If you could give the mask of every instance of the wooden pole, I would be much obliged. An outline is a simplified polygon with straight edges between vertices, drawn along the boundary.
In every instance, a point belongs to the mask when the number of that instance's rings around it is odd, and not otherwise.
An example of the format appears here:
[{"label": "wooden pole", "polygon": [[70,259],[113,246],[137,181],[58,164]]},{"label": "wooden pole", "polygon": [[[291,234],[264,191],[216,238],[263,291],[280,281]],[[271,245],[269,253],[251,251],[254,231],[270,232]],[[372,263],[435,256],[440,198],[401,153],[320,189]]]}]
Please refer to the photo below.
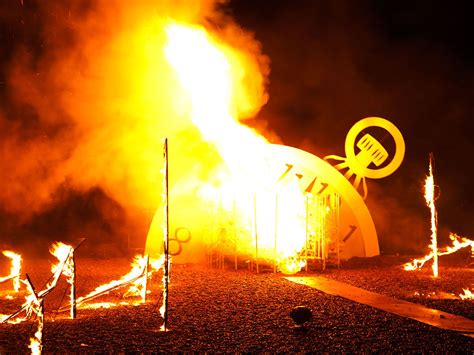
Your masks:
[{"label": "wooden pole", "polygon": [[236,202],[235,193],[234,191],[233,202],[233,210],[234,230],[234,242],[235,240],[234,247],[234,269],[237,270],[238,268],[238,244],[237,237],[238,239],[237,226],[237,221]]},{"label": "wooden pole", "polygon": [[275,197],[275,207],[274,226],[274,264],[274,271],[275,274],[277,271],[277,250],[278,230],[278,192],[276,192]]},{"label": "wooden pole", "polygon": [[254,224],[255,244],[255,250],[256,268],[256,272],[259,273],[259,264],[258,245],[258,235],[257,216],[257,196],[255,191],[254,196]]},{"label": "wooden pole", "polygon": [[146,303],[147,289],[148,283],[149,263],[149,256],[147,255],[146,254],[145,259],[144,273],[143,277],[144,277],[142,289],[141,291],[142,303]]},{"label": "wooden pole", "polygon": [[168,301],[169,279],[169,225],[169,189],[168,150],[168,140],[166,137],[164,145],[164,162],[165,166],[164,173],[165,197],[165,207],[164,211],[165,215],[165,230],[163,244],[164,242],[164,252],[165,256],[164,265],[164,281],[163,300],[164,304],[163,325],[163,330],[167,332],[168,326]]},{"label": "wooden pole", "polygon": [[71,285],[70,288],[70,299],[71,303],[70,316],[71,319],[76,319],[77,314],[76,295],[76,266],[75,262],[74,251],[72,251],[71,259],[72,267]]},{"label": "wooden pole", "polygon": [[309,242],[309,193],[306,193],[305,196],[305,260],[305,271],[308,272],[308,247],[310,243]]}]

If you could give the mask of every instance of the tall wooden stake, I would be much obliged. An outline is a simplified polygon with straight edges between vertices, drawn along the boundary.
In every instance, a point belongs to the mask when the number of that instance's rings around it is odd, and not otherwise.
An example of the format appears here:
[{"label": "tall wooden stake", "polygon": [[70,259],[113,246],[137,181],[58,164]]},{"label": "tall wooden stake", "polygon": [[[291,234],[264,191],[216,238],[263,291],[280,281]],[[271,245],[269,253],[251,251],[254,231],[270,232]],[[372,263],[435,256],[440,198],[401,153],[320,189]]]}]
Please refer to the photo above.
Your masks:
[{"label": "tall wooden stake", "polygon": [[255,250],[256,268],[256,272],[259,273],[259,263],[258,244],[258,234],[257,215],[257,195],[255,191],[254,196],[254,223],[255,243]]},{"label": "tall wooden stake", "polygon": [[165,256],[164,265],[164,278],[163,301],[164,308],[163,319],[164,321],[163,326],[163,330],[167,332],[168,326],[168,300],[169,278],[169,212],[169,187],[168,154],[168,138],[165,139],[163,155],[164,153],[164,174],[165,200],[164,202],[165,206],[164,210],[165,216],[165,221],[164,225],[165,229],[163,244],[164,242],[164,252]]},{"label": "tall wooden stake", "polygon": [[274,257],[273,266],[273,272],[276,273],[277,271],[277,250],[278,230],[278,192],[276,192],[275,195],[275,207],[274,226],[274,252],[273,259]]},{"label": "tall wooden stake", "polygon": [[76,266],[75,261],[74,252],[72,252],[71,260],[72,264],[72,272],[70,290],[70,303],[71,301],[70,317],[71,319],[75,319],[77,315],[76,296]]},{"label": "tall wooden stake", "polygon": [[433,153],[430,153],[429,158],[429,175],[426,179],[425,186],[425,197],[427,205],[430,209],[431,215],[431,241],[430,248],[433,255],[433,263],[432,268],[434,277],[438,277],[438,254],[437,235],[437,231],[438,223],[434,192],[435,188],[433,172],[433,162],[434,158]]},{"label": "tall wooden stake", "polygon": [[145,266],[143,278],[144,276],[144,278],[142,286],[141,295],[142,299],[142,303],[146,303],[147,290],[148,284],[149,265],[149,257],[147,254],[145,257]]},{"label": "tall wooden stake", "polygon": [[[236,203],[236,199],[235,194],[234,192],[233,201],[233,211],[234,231],[234,269],[237,270],[238,268],[238,243],[237,222]],[[473,252],[474,254],[474,250],[473,248]]]}]

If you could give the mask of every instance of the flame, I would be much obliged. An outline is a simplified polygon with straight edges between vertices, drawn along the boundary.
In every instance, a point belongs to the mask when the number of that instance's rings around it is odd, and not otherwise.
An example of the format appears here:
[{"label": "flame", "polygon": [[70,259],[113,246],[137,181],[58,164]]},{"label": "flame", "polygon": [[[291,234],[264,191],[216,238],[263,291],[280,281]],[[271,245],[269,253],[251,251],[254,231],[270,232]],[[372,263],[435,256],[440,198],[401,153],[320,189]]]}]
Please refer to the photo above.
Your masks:
[{"label": "flame", "polygon": [[[60,242],[55,242],[48,251],[58,260],[55,264],[51,265],[51,272],[54,274],[53,281],[57,279],[63,274],[66,278],[69,283],[71,278],[74,273],[74,264],[72,261],[72,255],[74,251],[73,246]],[[56,284],[57,280],[56,282],[50,284]]]},{"label": "flame", "polygon": [[409,271],[419,269],[429,260],[433,259],[432,269],[434,278],[438,276],[438,260],[437,231],[437,213],[434,201],[435,201],[434,190],[435,187],[434,180],[432,164],[432,155],[430,155],[429,168],[429,174],[425,181],[425,192],[424,196],[426,201],[427,206],[430,208],[431,217],[430,221],[431,227],[431,241],[429,247],[431,252],[424,257],[420,259],[415,259],[410,263],[404,264],[404,270]]},{"label": "flame", "polygon": [[[106,294],[117,288],[127,286],[130,288],[125,292],[124,297],[139,296],[143,296],[144,291],[142,289],[145,284],[145,278],[151,277],[152,273],[160,269],[163,264],[163,259],[149,259],[143,256],[137,255],[132,262],[130,272],[125,275],[121,278],[99,286],[95,290],[84,296],[76,299],[76,304],[79,305],[99,296]],[[149,263],[150,270],[146,273],[147,263]]]},{"label": "flame", "polygon": [[31,354],[38,354],[38,355],[42,353],[42,339],[43,325],[44,321],[42,316],[39,318],[37,331],[35,332],[34,337],[30,338],[30,343],[28,347],[31,351]]},{"label": "flame", "polygon": [[127,302],[118,302],[120,303],[112,302],[100,302],[96,303],[90,303],[84,304],[84,302],[81,306],[81,309],[108,309],[113,308],[119,306],[138,306],[142,304],[142,302],[131,302],[133,303]]},{"label": "flame", "polygon": [[427,205],[430,209],[431,215],[431,240],[430,249],[433,256],[433,261],[432,268],[434,277],[438,277],[438,257],[437,234],[437,214],[435,204],[434,187],[435,189],[431,155],[430,157],[429,170],[429,174],[425,182],[425,198]]},{"label": "flame", "polygon": [[464,293],[459,295],[459,297],[463,300],[474,300],[474,294],[471,290],[467,289],[463,289],[463,291]]},{"label": "flame", "polygon": [[[8,323],[15,324],[20,323],[29,319],[33,313],[39,314],[41,305],[41,301],[55,288],[61,275],[64,274],[69,279],[74,267],[72,259],[72,255],[74,250],[71,246],[60,242],[55,242],[50,249],[50,253],[55,256],[58,260],[56,263],[51,266],[51,271],[53,275],[51,279],[47,284],[44,289],[37,293],[33,289],[29,281],[30,280],[21,280],[27,287],[27,293],[25,296],[25,301],[22,305],[20,311],[17,312],[3,319],[2,322],[7,321]],[[24,312],[24,316],[20,317],[21,312]]]},{"label": "flame", "polygon": [[[450,233],[449,237],[452,241],[452,245],[448,246],[443,249],[437,250],[437,256],[448,255],[454,253],[463,248],[471,247],[471,251],[474,256],[474,240],[469,239],[465,237],[461,237],[454,233]],[[421,269],[426,262],[434,258],[434,254],[433,251],[420,259],[415,259],[411,262],[404,265],[404,269],[407,271],[411,271]]]},{"label": "flame", "polygon": [[[167,40],[164,50],[165,56],[176,75],[176,79],[182,90],[181,94],[183,106],[205,141],[215,146],[222,160],[222,164],[214,170],[214,186],[206,185],[199,188],[198,196],[206,201],[220,201],[221,209],[215,218],[223,220],[226,215],[232,215],[232,223],[236,224],[240,221],[252,221],[253,238],[240,247],[241,251],[250,254],[255,253],[255,258],[271,261],[279,261],[283,266],[286,258],[295,258],[304,246],[306,237],[305,222],[305,197],[295,178],[287,179],[283,182],[269,181],[266,167],[267,163],[265,155],[269,143],[261,134],[239,122],[239,115],[244,107],[248,106],[245,95],[241,95],[244,80],[249,73],[249,69],[241,53],[223,43],[201,26],[190,25],[179,23],[170,23],[165,29]],[[289,267],[281,267],[288,271],[294,269]]]},{"label": "flame", "polygon": [[20,283],[21,265],[22,259],[21,255],[15,253],[11,251],[3,251],[3,255],[11,259],[11,263],[10,274],[4,278],[0,278],[0,283],[4,282],[11,279],[13,280],[13,287],[16,292],[18,292],[20,288]]},{"label": "flame", "polygon": [[306,264],[306,262],[296,257],[289,257],[284,259],[278,263],[278,266],[281,272],[288,275],[296,273],[302,269]]},{"label": "flame", "polygon": [[37,314],[38,326],[37,330],[32,338],[30,338],[30,343],[29,348],[32,354],[41,354],[43,345],[42,344],[43,331],[44,323],[44,308],[43,297],[39,297],[39,294],[37,294],[32,285],[28,276],[25,282],[29,294],[29,298],[30,302],[29,307],[27,311],[30,315],[33,313]]},{"label": "flame", "polygon": [[[267,141],[257,132],[240,123],[236,118],[240,108],[247,103],[238,100],[243,98],[237,94],[245,73],[245,68],[242,59],[236,51],[213,38],[203,27],[172,23],[165,28],[168,40],[164,50],[166,58],[172,67],[183,90],[183,96],[187,104],[191,120],[198,128],[205,140],[214,144],[217,148],[227,167],[240,178],[244,178],[247,173],[258,170],[261,163],[261,154]],[[251,173],[252,178],[256,173]]]}]

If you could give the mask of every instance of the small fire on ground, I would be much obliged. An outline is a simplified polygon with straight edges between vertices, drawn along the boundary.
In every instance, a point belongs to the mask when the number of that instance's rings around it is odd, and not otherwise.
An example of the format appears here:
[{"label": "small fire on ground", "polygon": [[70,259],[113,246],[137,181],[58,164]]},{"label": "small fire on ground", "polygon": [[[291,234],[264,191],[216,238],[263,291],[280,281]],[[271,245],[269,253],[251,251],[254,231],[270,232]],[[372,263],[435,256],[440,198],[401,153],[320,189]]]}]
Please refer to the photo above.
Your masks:
[{"label": "small fire on ground", "polygon": [[[412,260],[412,261],[404,265],[404,270],[409,271],[420,270],[426,262],[432,260],[433,277],[438,277],[438,257],[440,256],[452,254],[464,248],[471,248],[471,257],[474,257],[474,240],[462,237],[454,233],[450,233],[449,237],[453,244],[442,249],[438,247],[437,238],[437,213],[435,205],[435,187],[433,174],[432,155],[430,155],[429,174],[426,179],[425,186],[425,199],[431,213],[431,241],[429,246],[430,252],[422,258]],[[463,293],[458,296],[463,300],[468,300],[473,299],[471,289],[463,289]],[[436,296],[436,293],[426,295],[429,297]],[[418,293],[418,295],[422,295],[422,293]]]}]

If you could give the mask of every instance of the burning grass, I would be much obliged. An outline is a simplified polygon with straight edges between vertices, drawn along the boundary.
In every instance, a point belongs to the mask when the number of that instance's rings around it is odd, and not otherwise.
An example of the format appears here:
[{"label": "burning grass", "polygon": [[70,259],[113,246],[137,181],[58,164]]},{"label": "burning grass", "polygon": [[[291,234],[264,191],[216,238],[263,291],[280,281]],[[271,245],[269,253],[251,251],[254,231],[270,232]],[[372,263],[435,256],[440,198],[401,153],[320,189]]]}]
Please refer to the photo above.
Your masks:
[{"label": "burning grass", "polygon": [[[146,304],[132,305],[133,299],[123,299],[124,292],[114,291],[95,300],[103,305],[114,303],[112,308],[79,308],[75,320],[70,320],[68,312],[55,313],[59,306],[67,303],[68,283],[61,279],[58,286],[45,300],[45,324],[43,338],[45,352],[144,351],[250,351],[352,351],[356,350],[375,351],[464,351],[474,346],[473,340],[453,332],[445,331],[333,296],[284,280],[280,275],[269,272],[258,274],[247,271],[224,271],[191,266],[175,265],[171,271],[169,332],[159,332],[162,322],[159,310],[162,299],[161,273],[156,273],[149,284],[150,290]],[[377,292],[423,304],[474,319],[472,302],[447,297],[442,299],[426,296],[435,290],[438,296],[462,291],[461,287],[474,280],[474,269],[458,266],[440,266],[440,276],[434,280],[429,269],[408,273],[402,269],[403,258],[379,257],[359,260],[359,268],[353,268],[354,262],[343,270],[329,269],[318,274]],[[92,260],[78,257],[77,264],[77,296],[89,293],[99,285],[121,277],[130,271],[130,259]],[[26,352],[29,340],[35,329],[33,321],[15,325],[1,324],[0,352]],[[312,309],[314,318],[307,332],[295,332],[288,312],[297,305],[306,305]],[[24,267],[38,288],[50,278],[50,260],[26,260]],[[0,299],[0,313],[14,312],[24,299],[16,295],[14,300]]]}]

